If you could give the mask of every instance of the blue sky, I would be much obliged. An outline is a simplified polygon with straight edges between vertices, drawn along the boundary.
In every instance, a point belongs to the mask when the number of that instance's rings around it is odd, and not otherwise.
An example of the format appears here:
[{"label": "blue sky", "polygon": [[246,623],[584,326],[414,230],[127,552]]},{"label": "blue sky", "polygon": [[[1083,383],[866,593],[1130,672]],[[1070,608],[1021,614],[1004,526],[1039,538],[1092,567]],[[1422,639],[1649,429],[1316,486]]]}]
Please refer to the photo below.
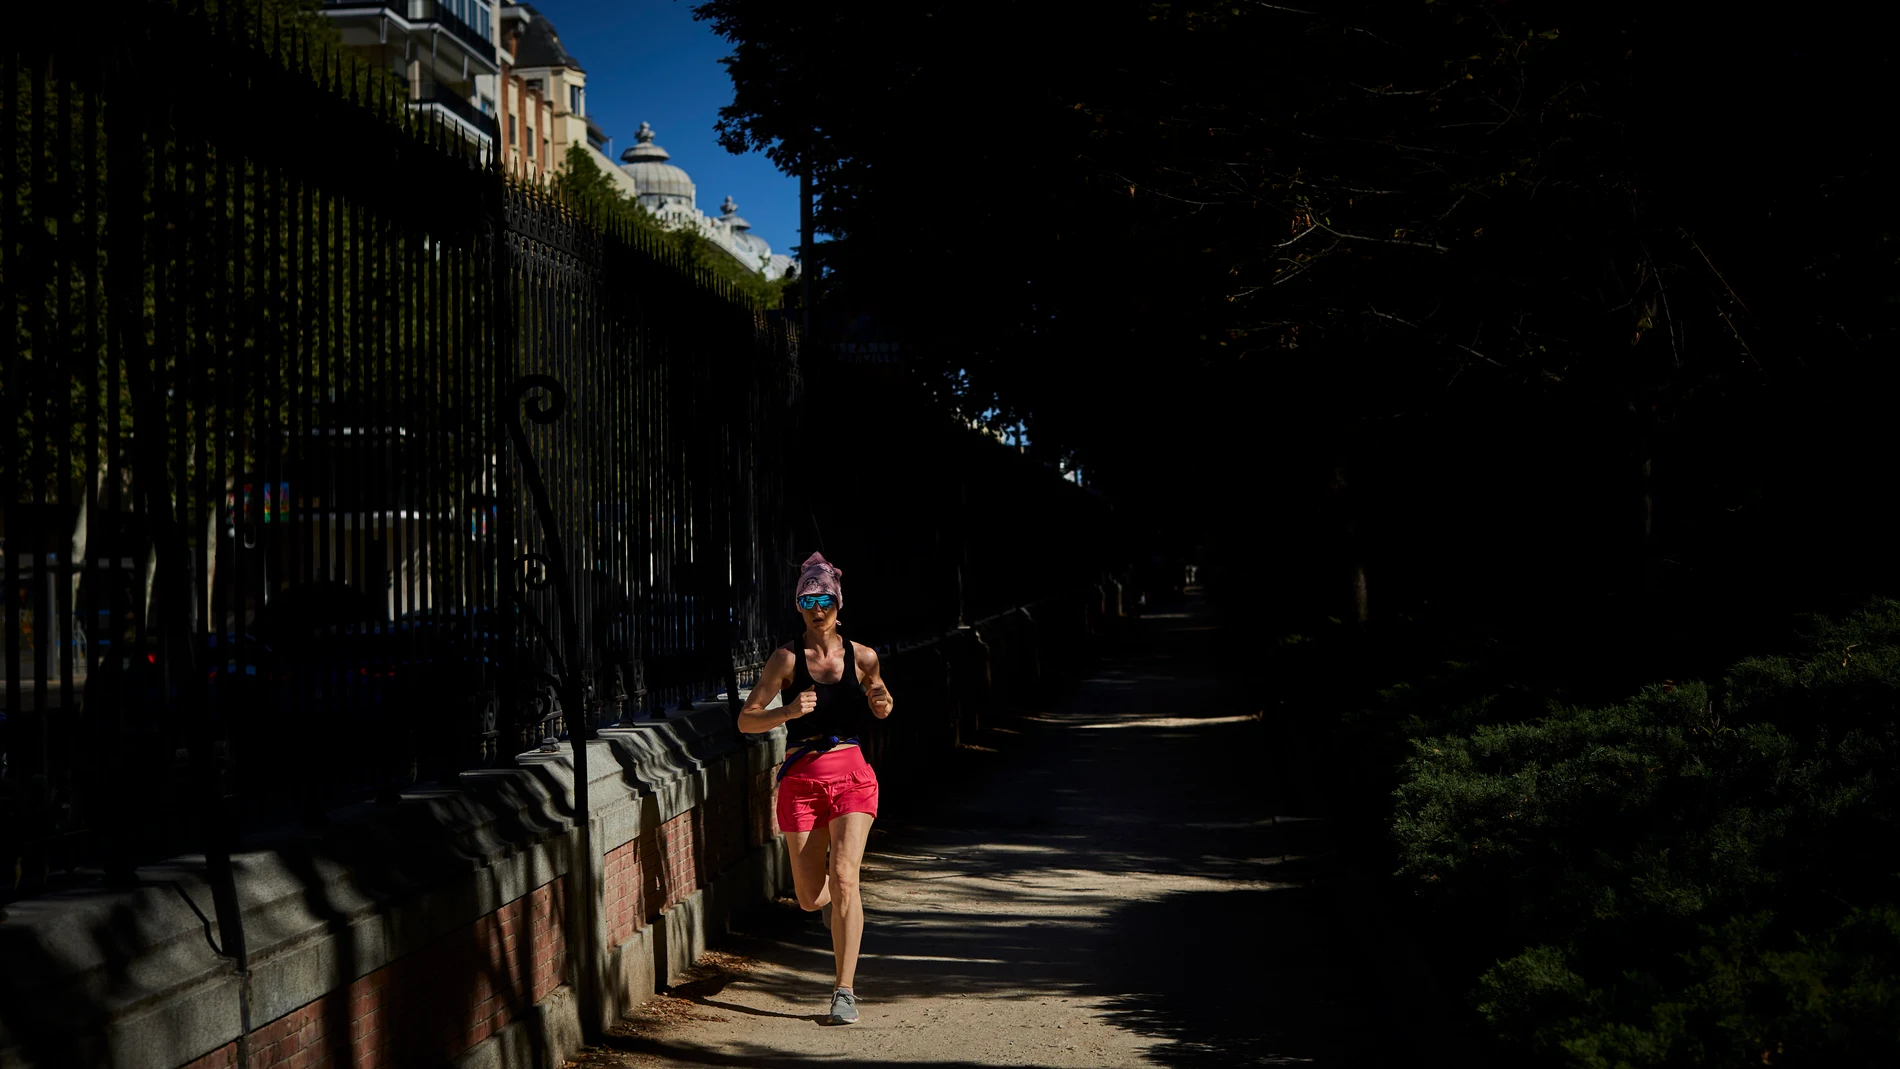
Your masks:
[{"label": "blue sky", "polygon": [[690,0],[531,0],[533,6],[554,24],[568,53],[586,69],[588,112],[613,139],[614,158],[632,144],[640,122],[651,122],[658,142],[671,154],[670,162],[687,171],[696,184],[699,209],[715,216],[725,195],[733,195],[743,216],[775,252],[789,254],[798,241],[797,179],[782,174],[759,152],[735,157],[718,146],[713,129],[720,108],[732,101],[731,81],[718,61],[731,47],[712,33],[709,24],[693,21]]}]

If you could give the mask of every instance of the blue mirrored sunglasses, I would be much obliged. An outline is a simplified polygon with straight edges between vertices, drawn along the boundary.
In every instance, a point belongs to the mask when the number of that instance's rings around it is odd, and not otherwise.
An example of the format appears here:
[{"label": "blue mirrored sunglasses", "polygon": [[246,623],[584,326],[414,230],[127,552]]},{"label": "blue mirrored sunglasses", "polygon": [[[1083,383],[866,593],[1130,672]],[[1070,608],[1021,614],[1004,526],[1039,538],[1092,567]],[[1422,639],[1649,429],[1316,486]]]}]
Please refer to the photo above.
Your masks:
[{"label": "blue mirrored sunglasses", "polygon": [[797,599],[797,605],[802,610],[822,609],[831,608],[835,602],[834,596],[828,593],[800,595]]}]

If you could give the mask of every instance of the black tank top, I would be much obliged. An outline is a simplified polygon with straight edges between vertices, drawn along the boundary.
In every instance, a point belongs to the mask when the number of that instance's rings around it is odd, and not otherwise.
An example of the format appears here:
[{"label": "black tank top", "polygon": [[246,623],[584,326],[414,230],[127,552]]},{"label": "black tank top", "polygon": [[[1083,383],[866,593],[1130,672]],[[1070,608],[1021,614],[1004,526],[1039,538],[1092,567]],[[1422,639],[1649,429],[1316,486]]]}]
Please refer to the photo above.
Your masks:
[{"label": "black tank top", "polygon": [[834,736],[842,739],[855,738],[861,731],[868,712],[868,703],[856,671],[854,647],[842,634],[844,672],[836,683],[817,683],[809,672],[802,634],[785,647],[795,655],[795,669],[789,684],[780,692],[783,705],[794,704],[798,694],[809,687],[815,690],[817,699],[813,712],[787,722],[788,738],[795,743]]}]

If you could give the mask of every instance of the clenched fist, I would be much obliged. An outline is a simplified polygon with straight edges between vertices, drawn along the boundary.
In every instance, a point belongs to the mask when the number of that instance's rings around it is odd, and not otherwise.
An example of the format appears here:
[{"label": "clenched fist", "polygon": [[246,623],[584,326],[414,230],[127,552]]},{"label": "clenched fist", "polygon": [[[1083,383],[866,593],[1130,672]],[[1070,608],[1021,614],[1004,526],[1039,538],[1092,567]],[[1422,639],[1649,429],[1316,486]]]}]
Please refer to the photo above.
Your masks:
[{"label": "clenched fist", "polygon": [[791,709],[790,718],[796,718],[804,716],[814,711],[817,703],[817,696],[814,689],[808,688],[797,695]]},{"label": "clenched fist", "polygon": [[871,686],[868,690],[867,695],[873,709],[880,712],[888,708],[890,704],[888,689],[883,682],[879,681]]}]

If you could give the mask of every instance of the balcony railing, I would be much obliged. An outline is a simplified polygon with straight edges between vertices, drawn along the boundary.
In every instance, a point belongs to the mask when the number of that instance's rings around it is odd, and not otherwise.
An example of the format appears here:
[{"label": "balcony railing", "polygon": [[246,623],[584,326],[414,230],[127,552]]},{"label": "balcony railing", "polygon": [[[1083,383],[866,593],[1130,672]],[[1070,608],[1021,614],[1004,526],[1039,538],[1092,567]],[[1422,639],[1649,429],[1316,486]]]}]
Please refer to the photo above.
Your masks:
[{"label": "balcony railing", "polygon": [[423,91],[423,95],[413,103],[417,108],[425,110],[432,106],[449,113],[470,127],[488,137],[491,145],[498,144],[499,128],[496,118],[483,113],[466,99],[445,88],[438,86]]},{"label": "balcony railing", "polygon": [[406,6],[415,12],[411,21],[436,23],[466,44],[492,57],[495,47],[493,42],[484,38],[477,29],[464,22],[448,8],[434,0],[412,0]]},{"label": "balcony railing", "polygon": [[449,8],[434,0],[323,0],[324,8],[335,11],[352,10],[387,10],[414,25],[436,24],[479,54],[493,60],[496,46],[493,41],[485,38],[477,29],[463,21]]}]

